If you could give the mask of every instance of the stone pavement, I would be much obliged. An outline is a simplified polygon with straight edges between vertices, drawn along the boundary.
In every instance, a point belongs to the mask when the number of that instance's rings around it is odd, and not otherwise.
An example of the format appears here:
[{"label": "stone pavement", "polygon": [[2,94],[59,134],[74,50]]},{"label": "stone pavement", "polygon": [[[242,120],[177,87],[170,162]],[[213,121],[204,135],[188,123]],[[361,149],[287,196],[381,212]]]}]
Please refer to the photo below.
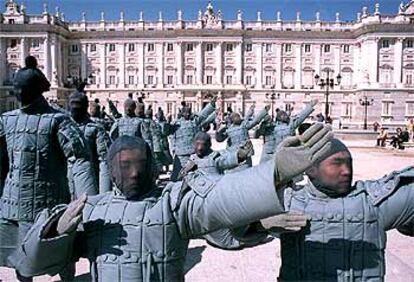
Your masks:
[{"label": "stone pavement", "polygon": [[[235,281],[239,282],[262,281],[275,281],[277,276],[280,265],[279,242],[275,239],[267,244],[239,251],[225,251],[216,249],[208,245],[201,240],[193,240],[190,244],[186,266],[186,281],[207,282]],[[354,180],[365,179],[372,179],[380,177],[389,172],[406,167],[414,163],[413,152],[396,152],[392,150],[370,147],[363,142],[359,143],[353,140],[350,144],[354,160]],[[386,251],[387,267],[387,273],[386,280],[396,282],[414,282],[414,238],[402,236],[397,231],[390,231],[388,235],[388,243]],[[89,281],[88,270],[88,264],[87,260],[81,260],[77,265],[77,281]],[[15,280],[14,271],[4,268],[0,268],[0,280],[10,282]],[[257,164],[261,151],[261,141],[255,140],[254,142],[256,153],[253,161]],[[36,278],[35,281],[43,282],[50,281],[59,281],[58,277],[49,278],[45,276]],[[222,144],[213,144],[216,149],[223,148]]]}]

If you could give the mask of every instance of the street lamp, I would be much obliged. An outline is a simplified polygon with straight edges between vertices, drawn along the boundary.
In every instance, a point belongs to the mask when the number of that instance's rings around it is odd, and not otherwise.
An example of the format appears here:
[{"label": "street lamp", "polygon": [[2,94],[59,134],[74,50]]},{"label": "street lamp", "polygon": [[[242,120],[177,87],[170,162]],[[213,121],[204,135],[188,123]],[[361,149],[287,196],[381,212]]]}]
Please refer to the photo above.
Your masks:
[{"label": "street lamp", "polygon": [[272,93],[267,93],[266,96],[267,99],[271,100],[271,115],[273,121],[274,115],[274,103],[276,99],[279,99],[280,95],[279,93],[275,93],[274,87],[272,87]]},{"label": "street lamp", "polygon": [[326,121],[329,115],[329,95],[330,89],[333,89],[335,85],[340,85],[342,77],[339,73],[336,78],[336,84],[334,78],[330,78],[330,70],[329,70],[325,72],[327,73],[326,78],[321,78],[317,73],[315,76],[315,80],[316,85],[319,85],[322,89],[325,88],[325,119]]},{"label": "street lamp", "polygon": [[367,96],[364,96],[362,100],[361,98],[359,101],[360,105],[364,107],[364,130],[367,130],[367,110],[369,106],[373,105],[374,100],[372,99],[368,100]]}]

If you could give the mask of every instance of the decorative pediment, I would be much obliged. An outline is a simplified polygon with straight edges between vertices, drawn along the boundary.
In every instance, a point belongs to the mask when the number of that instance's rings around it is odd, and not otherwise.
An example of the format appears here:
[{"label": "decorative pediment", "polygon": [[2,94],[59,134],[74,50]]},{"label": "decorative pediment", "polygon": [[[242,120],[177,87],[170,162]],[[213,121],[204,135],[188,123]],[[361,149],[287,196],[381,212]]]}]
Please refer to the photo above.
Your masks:
[{"label": "decorative pediment", "polygon": [[206,9],[206,10],[202,16],[201,11],[199,11],[199,20],[201,20],[204,28],[211,29],[221,28],[220,23],[219,23],[222,18],[220,9],[216,14],[214,10],[210,0],[209,2]]}]

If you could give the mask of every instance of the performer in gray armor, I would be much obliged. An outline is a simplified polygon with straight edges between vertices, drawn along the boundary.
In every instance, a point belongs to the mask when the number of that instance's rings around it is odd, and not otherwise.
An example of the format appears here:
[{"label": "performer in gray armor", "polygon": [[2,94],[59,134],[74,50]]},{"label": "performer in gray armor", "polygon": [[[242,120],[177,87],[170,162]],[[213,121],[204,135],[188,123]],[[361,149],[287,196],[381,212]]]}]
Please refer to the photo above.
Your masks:
[{"label": "performer in gray armor", "polygon": [[295,175],[301,173],[326,154],[332,135],[327,127],[318,124],[302,136],[287,145],[281,144],[275,159],[256,167],[226,175],[215,181],[196,174],[192,177],[187,177],[185,182],[169,183],[159,197],[153,195],[152,155],[147,144],[141,139],[124,136],[115,141],[110,148],[108,159],[113,180],[116,186],[114,192],[92,197],[82,197],[68,206],[59,206],[52,210],[45,210],[24,240],[18,256],[14,257],[14,262],[20,272],[25,275],[53,274],[57,272],[75,257],[86,257],[91,261],[92,281],[184,281],[183,269],[189,240],[222,228],[235,228],[283,212],[283,202],[279,196],[283,194],[282,187]]},{"label": "performer in gray armor", "polygon": [[195,136],[201,129],[204,124],[203,122],[214,112],[215,108],[215,103],[217,99],[217,96],[214,96],[211,101],[198,115],[191,119],[191,109],[187,107],[183,107],[181,113],[182,117],[171,124],[170,130],[170,134],[173,134],[173,146],[174,160],[173,171],[171,176],[171,180],[176,181],[179,173],[181,169],[187,162],[190,156],[190,155],[194,153],[193,140]]},{"label": "performer in gray armor", "polygon": [[[99,192],[103,193],[111,190],[111,184],[107,161],[106,160],[107,154],[111,141],[104,128],[100,125],[92,121],[89,116],[87,111],[89,102],[87,97],[84,93],[76,92],[70,96],[69,101],[70,112],[73,119],[74,119],[82,133],[91,154],[91,162],[93,165],[96,179],[99,179]],[[73,180],[71,170],[69,170],[69,180]],[[71,188],[73,189],[73,183],[69,182]]]},{"label": "performer in gray armor", "polygon": [[124,117],[119,118],[113,125],[110,131],[110,136],[113,142],[119,137],[124,135],[136,137],[142,137],[141,120],[136,118],[135,112],[137,107],[136,102],[130,98],[127,98],[124,103]]},{"label": "performer in gray armor", "polygon": [[141,101],[137,103],[137,107],[135,113],[136,113],[136,117],[141,123],[141,131],[142,135],[141,138],[143,138],[149,145],[152,152],[153,152],[154,146],[154,139],[156,139],[155,142],[159,142],[158,137],[153,131],[154,127],[152,126],[151,125],[151,120],[149,120],[146,116],[145,108],[145,104]]},{"label": "performer in gray armor", "polygon": [[309,116],[314,110],[315,105],[318,103],[318,100],[313,100],[295,117],[291,118],[290,113],[280,110],[278,111],[276,119],[276,123],[271,122],[267,122],[261,129],[261,131],[257,132],[257,135],[264,135],[264,144],[260,162],[264,162],[267,161],[273,157],[274,150],[286,137],[294,135],[296,130]]},{"label": "performer in gray armor", "polygon": [[166,169],[164,170],[169,171],[169,165],[173,164],[173,159],[170,152],[170,148],[168,138],[170,123],[168,123],[163,112],[161,108],[159,108],[157,113],[155,122],[161,131],[161,135],[160,144],[161,149],[160,153],[154,152],[155,156]]},{"label": "performer in gray armor", "polygon": [[[20,109],[4,113],[0,117],[0,167],[1,183],[0,240],[0,265],[11,267],[8,261],[9,255],[14,252],[18,245],[32,225],[38,213],[46,208],[51,208],[58,204],[70,202],[70,196],[67,177],[67,165],[71,163],[76,196],[85,192],[91,195],[96,194],[97,186],[88,152],[81,134],[70,117],[50,107],[42,93],[48,90],[50,85],[40,70],[32,66],[27,66],[17,72],[14,82],[14,92],[21,105]],[[25,278],[17,274],[19,281],[31,281],[31,278]]]},{"label": "performer in gray armor", "polygon": [[234,168],[247,159],[251,154],[254,148],[250,140],[236,151],[226,151],[220,152],[212,150],[211,138],[210,135],[204,132],[198,132],[194,139],[194,146],[195,154],[192,154],[184,168],[180,171],[179,179],[182,179],[190,173],[197,172],[202,174],[210,178],[219,177],[223,174],[225,170]]},{"label": "performer in gray armor", "polygon": [[282,264],[280,272],[280,280],[285,281],[383,281],[385,274],[385,263],[386,231],[396,229],[409,236],[414,236],[414,168],[410,167],[390,174],[377,180],[359,181],[352,185],[353,166],[351,154],[346,146],[340,140],[335,139],[331,140],[331,150],[322,161],[318,162],[307,171],[310,181],[299,191],[289,189],[285,190],[285,210],[302,212],[310,219],[305,227],[300,232],[281,234],[281,250]]},{"label": "performer in gray armor", "polygon": [[110,116],[106,113],[104,109],[101,109],[101,106],[98,99],[96,99],[90,103],[89,108],[90,119],[94,122],[104,127],[106,131],[108,131],[109,132],[112,126],[115,121],[115,119]]},{"label": "performer in gray armor", "polygon": [[[218,142],[222,142],[227,139],[227,149],[235,151],[241,146],[243,146],[246,142],[250,140],[249,134],[249,130],[253,128],[260,123],[267,114],[269,107],[268,105],[253,118],[254,110],[255,106],[253,104],[249,110],[244,119],[242,119],[239,113],[232,113],[231,118],[232,124],[228,127],[224,127],[216,132],[216,139]],[[253,166],[252,165],[251,155],[245,164],[238,167],[238,169],[242,169]],[[252,155],[255,153],[253,151]]]}]

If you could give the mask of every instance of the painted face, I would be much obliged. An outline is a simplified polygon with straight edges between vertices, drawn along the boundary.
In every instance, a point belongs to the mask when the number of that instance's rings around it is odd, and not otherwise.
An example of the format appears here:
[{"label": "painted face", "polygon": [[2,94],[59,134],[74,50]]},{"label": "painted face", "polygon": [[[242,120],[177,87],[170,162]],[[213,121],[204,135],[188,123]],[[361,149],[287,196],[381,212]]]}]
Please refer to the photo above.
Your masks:
[{"label": "painted face", "polygon": [[127,199],[135,199],[139,198],[143,194],[147,193],[150,188],[146,184],[146,175],[148,174],[147,167],[147,159],[145,151],[137,149],[131,150],[123,150],[117,153],[112,160],[112,177],[116,185],[120,189]]},{"label": "painted face", "polygon": [[209,151],[211,147],[211,146],[210,142],[206,140],[198,139],[199,140],[195,140],[194,145],[197,156],[202,158],[202,157],[206,156]]},{"label": "painted face", "polygon": [[233,113],[231,116],[232,123],[235,125],[240,125],[242,121],[240,114],[236,113]]},{"label": "painted face", "polygon": [[345,195],[350,192],[351,189],[353,172],[352,158],[349,152],[344,151],[334,154],[313,167],[307,172],[311,180],[315,185],[317,187],[321,187],[324,191],[322,192],[329,192],[326,194],[335,195]]}]

